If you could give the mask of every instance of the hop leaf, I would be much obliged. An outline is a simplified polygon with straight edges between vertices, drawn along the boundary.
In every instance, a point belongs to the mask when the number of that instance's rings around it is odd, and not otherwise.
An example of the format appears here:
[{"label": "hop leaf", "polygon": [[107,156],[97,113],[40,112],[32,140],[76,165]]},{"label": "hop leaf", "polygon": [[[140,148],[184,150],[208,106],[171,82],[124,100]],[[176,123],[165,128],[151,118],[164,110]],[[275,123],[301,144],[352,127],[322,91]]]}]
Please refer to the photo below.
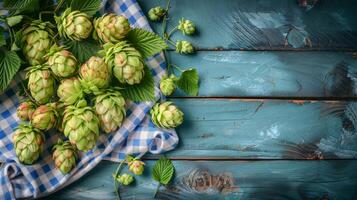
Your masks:
[{"label": "hop leaf", "polygon": [[21,64],[21,60],[17,54],[13,51],[1,51],[0,54],[0,91],[2,91],[6,89],[12,79],[19,69]]},{"label": "hop leaf", "polygon": [[69,48],[72,53],[73,53],[80,63],[84,63],[86,61],[100,50],[100,46],[96,41],[92,40],[83,40],[81,41],[65,40],[64,43],[65,46]]},{"label": "hop leaf", "polygon": [[153,179],[160,183],[160,184],[167,185],[171,180],[173,176],[174,172],[175,169],[173,164],[172,161],[167,158],[163,156],[157,161],[156,162],[154,166],[152,171],[152,175]]},{"label": "hop leaf", "polygon": [[198,95],[199,83],[199,77],[198,73],[196,69],[189,69],[182,72],[182,73],[178,81],[177,82],[177,86],[186,93],[193,96],[197,96]]},{"label": "hop leaf", "polygon": [[142,55],[145,59],[146,58],[150,57],[158,53],[167,48],[167,44],[165,42],[161,37],[154,33],[143,29],[142,29],[137,28],[133,29],[128,33],[127,38],[133,45]]},{"label": "hop leaf", "polygon": [[101,1],[99,0],[72,0],[71,6],[72,10],[78,10],[87,14],[91,16],[93,15],[99,10],[101,5]]}]

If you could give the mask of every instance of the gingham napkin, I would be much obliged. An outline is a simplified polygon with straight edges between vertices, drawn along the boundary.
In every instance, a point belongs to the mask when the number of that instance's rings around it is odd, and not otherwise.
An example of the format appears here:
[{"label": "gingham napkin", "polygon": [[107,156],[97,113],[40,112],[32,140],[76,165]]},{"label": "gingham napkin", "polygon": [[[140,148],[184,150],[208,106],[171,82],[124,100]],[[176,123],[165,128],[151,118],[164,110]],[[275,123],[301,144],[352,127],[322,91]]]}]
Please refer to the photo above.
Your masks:
[{"label": "gingham napkin", "polygon": [[[81,177],[92,169],[102,160],[118,161],[124,159],[126,154],[142,155],[146,152],[159,153],[173,149],[178,144],[178,138],[174,130],[162,130],[155,127],[147,114],[154,102],[136,103],[128,103],[127,112],[127,117],[122,126],[116,133],[106,134],[102,133],[95,149],[82,155],[75,169],[70,174],[62,175],[60,171],[55,168],[54,163],[51,158],[51,150],[53,143],[57,142],[57,134],[51,133],[46,133],[46,147],[42,156],[36,164],[32,165],[23,165],[19,163],[13,148],[12,139],[13,132],[20,122],[16,115],[16,109],[19,103],[17,92],[19,91],[21,78],[17,77],[12,83],[10,87],[4,94],[0,95],[0,160],[3,164],[0,170],[0,199],[30,198],[34,198],[47,195],[62,188]],[[151,30],[148,23],[136,0],[107,0],[103,11],[112,12],[123,15],[128,18],[132,26]],[[161,53],[145,61],[153,74],[156,85],[156,87],[160,79],[165,72],[165,62]],[[156,99],[159,99],[161,94],[157,86],[155,90]]]}]

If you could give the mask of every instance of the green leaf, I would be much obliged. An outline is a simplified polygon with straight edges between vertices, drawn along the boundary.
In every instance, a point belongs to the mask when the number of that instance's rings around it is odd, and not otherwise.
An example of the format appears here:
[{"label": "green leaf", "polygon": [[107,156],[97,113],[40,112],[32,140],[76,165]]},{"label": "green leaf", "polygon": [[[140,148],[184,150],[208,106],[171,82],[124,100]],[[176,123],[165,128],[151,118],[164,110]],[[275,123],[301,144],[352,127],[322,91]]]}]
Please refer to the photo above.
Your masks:
[{"label": "green leaf", "polygon": [[0,46],[2,46],[6,45],[6,41],[5,36],[5,34],[4,36],[5,32],[4,28],[0,26]]},{"label": "green leaf", "polygon": [[10,10],[10,16],[18,14],[24,12],[33,12],[37,10],[39,10],[39,0],[5,0],[4,3],[4,7],[8,10]]},{"label": "green leaf", "polygon": [[79,61],[81,63],[83,63],[88,60],[91,56],[96,55],[96,54],[100,49],[101,48],[99,44],[96,41],[92,40],[74,41],[70,40],[65,40],[64,42],[64,46],[66,46],[75,56]]},{"label": "green leaf", "polygon": [[154,89],[154,81],[150,70],[146,67],[145,68],[145,74],[142,80],[139,84],[131,85],[121,85],[119,86],[124,88],[121,92],[124,98],[129,99],[135,102],[146,101],[151,101],[155,100]]},{"label": "green leaf", "polygon": [[172,161],[167,158],[163,156],[157,161],[156,161],[153,167],[152,174],[153,179],[160,183],[164,185],[166,185],[170,182],[172,178],[174,173],[174,169],[175,169],[173,164]]},{"label": "green leaf", "polygon": [[177,86],[187,94],[189,95],[196,96],[198,95],[199,85],[199,76],[197,70],[195,69],[190,68],[190,69],[183,71],[178,81],[177,82]]},{"label": "green leaf", "polygon": [[95,14],[100,9],[101,5],[101,0],[72,0],[71,6],[72,10],[78,10],[87,14],[91,16]]},{"label": "green leaf", "polygon": [[21,15],[16,15],[18,16],[7,17],[6,20],[7,24],[11,27],[15,26],[16,24],[20,23],[23,18],[23,16]]},{"label": "green leaf", "polygon": [[21,64],[21,60],[15,51],[1,51],[0,54],[0,91],[4,91],[7,87],[19,69]]},{"label": "green leaf", "polygon": [[135,48],[141,53],[143,57],[147,58],[152,56],[158,53],[167,48],[167,45],[163,39],[158,35],[152,32],[150,32],[146,30],[138,28],[134,28],[128,33],[127,38],[130,43],[132,43]]}]

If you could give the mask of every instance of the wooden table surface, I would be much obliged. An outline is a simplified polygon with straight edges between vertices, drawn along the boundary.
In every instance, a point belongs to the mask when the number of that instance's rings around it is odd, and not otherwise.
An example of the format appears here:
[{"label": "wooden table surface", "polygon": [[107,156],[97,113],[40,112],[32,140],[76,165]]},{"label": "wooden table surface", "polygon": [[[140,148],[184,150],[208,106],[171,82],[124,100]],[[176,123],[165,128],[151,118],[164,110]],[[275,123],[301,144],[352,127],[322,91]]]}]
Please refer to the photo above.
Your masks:
[{"label": "wooden table surface", "polygon": [[[194,56],[184,56],[171,52],[168,57],[179,66],[196,67],[199,71],[201,79],[200,97],[187,97],[178,91],[171,99],[185,112],[185,122],[177,131],[181,140],[177,149],[166,154],[175,162],[176,176],[169,188],[161,187],[157,199],[332,199],[357,199],[357,101],[357,60],[352,59],[352,52],[357,50],[357,3],[353,1],[330,0],[320,1],[311,9],[301,8],[295,0],[172,0],[172,25],[182,17],[192,19],[197,25],[199,33],[191,38],[176,34],[173,39],[184,39],[192,42],[199,50]],[[115,199],[112,174],[118,163],[103,162],[90,173],[73,184],[49,197],[51,199]],[[144,175],[138,178],[134,186],[120,188],[122,199],[152,199],[157,185],[151,178],[150,171],[157,155],[147,155],[147,169]],[[162,0],[140,0],[140,4],[145,13],[153,6],[167,4]],[[161,31],[159,24],[151,23],[155,30]]]}]

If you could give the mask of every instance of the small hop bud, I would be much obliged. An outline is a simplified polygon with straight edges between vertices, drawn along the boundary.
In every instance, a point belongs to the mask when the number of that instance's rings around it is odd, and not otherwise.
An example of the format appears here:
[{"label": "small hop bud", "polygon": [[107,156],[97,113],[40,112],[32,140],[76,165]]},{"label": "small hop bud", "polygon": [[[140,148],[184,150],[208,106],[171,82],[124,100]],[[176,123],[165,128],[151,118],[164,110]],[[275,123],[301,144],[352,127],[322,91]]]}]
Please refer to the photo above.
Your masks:
[{"label": "small hop bud", "polygon": [[190,54],[195,52],[194,48],[190,42],[182,40],[183,41],[178,41],[176,44],[176,52],[183,54]]},{"label": "small hop bud", "polygon": [[144,169],[144,167],[145,163],[139,160],[135,159],[133,160],[128,163],[129,167],[129,170],[136,175],[141,175],[143,173]]},{"label": "small hop bud", "polygon": [[113,176],[117,181],[123,185],[127,185],[126,186],[131,184],[134,180],[134,177],[132,175],[125,173],[121,175],[117,175],[119,176],[115,177],[114,173]]},{"label": "small hop bud", "polygon": [[190,35],[194,33],[196,29],[195,28],[195,24],[190,20],[181,19],[179,22],[179,24],[177,28],[182,31],[182,33],[186,35]]},{"label": "small hop bud", "polygon": [[172,75],[169,77],[165,75],[161,80],[160,83],[160,89],[162,93],[166,96],[168,96],[172,94],[176,90],[176,86],[175,82],[177,79],[178,78],[174,75]]},{"label": "small hop bud", "polygon": [[148,13],[148,15],[149,19],[153,21],[157,21],[161,20],[162,17],[166,14],[166,10],[163,8],[159,6],[156,7],[152,8],[151,8]]}]

